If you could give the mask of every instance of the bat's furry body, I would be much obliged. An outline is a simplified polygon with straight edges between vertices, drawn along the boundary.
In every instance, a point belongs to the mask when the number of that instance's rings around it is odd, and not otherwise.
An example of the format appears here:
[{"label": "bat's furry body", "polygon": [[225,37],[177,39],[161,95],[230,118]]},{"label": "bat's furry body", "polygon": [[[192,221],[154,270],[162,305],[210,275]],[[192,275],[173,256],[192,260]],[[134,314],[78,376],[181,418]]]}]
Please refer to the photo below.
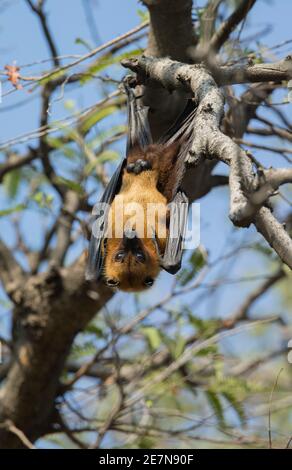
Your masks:
[{"label": "bat's furry body", "polygon": [[[153,144],[148,122],[148,109],[138,105],[135,94],[126,81],[125,86],[128,97],[128,131],[127,154],[114,174],[103,195],[100,202],[107,204],[107,208],[94,218],[97,230],[93,232],[90,242],[88,264],[86,274],[87,281],[98,280],[101,276],[109,286],[128,291],[140,291],[152,285],[161,268],[173,274],[180,269],[182,254],[182,241],[187,219],[188,198],[179,187],[185,170],[185,159],[192,141],[192,122],[195,117],[195,107],[193,102],[189,102],[184,112],[164,136],[158,142]],[[134,223],[130,213],[125,210],[128,204],[138,204],[142,212],[143,223]],[[159,205],[158,214],[149,228],[148,217],[148,205]],[[124,224],[130,223],[130,232],[128,227],[122,231],[116,230],[121,218]],[[172,203],[172,207],[169,211],[168,203]],[[174,226],[178,230],[171,230]]]},{"label": "bat's furry body", "polygon": [[[168,209],[167,205],[171,198],[175,181],[175,174],[176,158],[178,151],[178,143],[166,147],[159,145],[150,145],[143,151],[137,147],[133,149],[127,159],[128,166],[123,170],[122,183],[121,189],[111,205],[111,229],[114,235],[107,240],[103,275],[107,283],[125,291],[139,291],[149,287],[157,276],[161,268],[157,248],[158,244],[158,252],[164,255],[168,233]],[[142,222],[132,227],[136,233],[136,241],[128,244],[128,250],[125,249],[125,240],[115,236],[115,219],[122,216],[125,223],[131,218],[131,214],[125,212],[124,208],[128,208],[138,203],[141,210]],[[160,208],[156,216],[153,231],[157,244],[154,243],[152,234],[147,231],[148,227],[146,223],[148,211],[151,204]],[[124,257],[116,255],[120,253],[125,253]],[[144,164],[145,170],[140,166]]]}]

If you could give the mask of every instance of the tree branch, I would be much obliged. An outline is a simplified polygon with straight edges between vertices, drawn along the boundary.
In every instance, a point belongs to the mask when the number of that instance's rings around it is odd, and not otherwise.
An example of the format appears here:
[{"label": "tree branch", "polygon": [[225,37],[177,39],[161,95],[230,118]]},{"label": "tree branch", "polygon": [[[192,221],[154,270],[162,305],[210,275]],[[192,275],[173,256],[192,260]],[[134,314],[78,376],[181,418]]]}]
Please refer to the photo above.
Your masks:
[{"label": "tree branch", "polygon": [[0,238],[0,278],[5,288],[7,293],[10,294],[13,290],[17,288],[17,284],[23,279],[24,273],[22,269],[15,259],[11,251]]},{"label": "tree branch", "polygon": [[74,221],[72,214],[76,214],[79,208],[79,195],[75,192],[69,189],[64,196],[64,202],[59,219],[58,219],[56,232],[57,242],[56,246],[52,253],[50,262],[51,266],[58,266],[62,265],[67,251],[70,245],[71,241],[71,233],[72,225]]},{"label": "tree branch", "polygon": [[259,233],[261,233],[266,240],[269,244],[277,253],[283,261],[285,263],[292,269],[292,241],[288,234],[281,223],[277,221],[268,208],[262,207],[255,216],[254,223]]},{"label": "tree branch", "polygon": [[27,154],[20,157],[19,157],[15,154],[9,156],[8,160],[4,163],[0,164],[0,183],[2,183],[4,176],[11,171],[15,170],[22,167],[23,166],[28,164],[37,158],[38,156],[37,152],[32,148],[29,148]]},{"label": "tree branch", "polygon": [[292,79],[292,56],[288,55],[286,58],[274,63],[267,63],[243,66],[223,66],[216,69],[215,65],[212,71],[216,80],[219,85],[238,84],[248,83],[269,82],[271,81],[276,82]]},{"label": "tree branch", "polygon": [[57,47],[54,41],[51,33],[48,26],[47,21],[47,17],[43,9],[43,4],[39,2],[38,6],[34,5],[32,0],[26,0],[27,3],[32,10],[36,13],[39,18],[43,31],[45,37],[49,47],[54,64],[57,68],[60,64],[58,55]]},{"label": "tree branch", "polygon": [[227,41],[231,34],[245,17],[255,4],[256,0],[241,0],[241,1],[236,9],[226,21],[222,23],[222,24],[216,33],[215,33],[210,42],[210,49],[215,51],[219,51],[223,44]]},{"label": "tree branch", "polygon": [[204,10],[201,19],[201,27],[200,42],[198,46],[200,48],[209,48],[211,39],[214,33],[216,21],[217,17],[218,9],[223,0],[209,0],[208,4]]},{"label": "tree branch", "polygon": [[148,8],[150,15],[150,27],[148,43],[146,51],[146,55],[154,57],[170,57],[174,59],[189,62],[190,58],[188,51],[189,47],[196,44],[196,39],[192,23],[192,0],[161,0],[143,0],[144,5]]},{"label": "tree branch", "polygon": [[[228,316],[227,322],[233,325],[242,320],[247,319],[247,315],[250,309],[256,301],[260,298],[274,285],[285,277],[285,272],[281,267],[276,273],[267,279],[253,291],[251,293],[244,301],[242,305],[229,317]],[[227,328],[226,320],[225,322]]]}]

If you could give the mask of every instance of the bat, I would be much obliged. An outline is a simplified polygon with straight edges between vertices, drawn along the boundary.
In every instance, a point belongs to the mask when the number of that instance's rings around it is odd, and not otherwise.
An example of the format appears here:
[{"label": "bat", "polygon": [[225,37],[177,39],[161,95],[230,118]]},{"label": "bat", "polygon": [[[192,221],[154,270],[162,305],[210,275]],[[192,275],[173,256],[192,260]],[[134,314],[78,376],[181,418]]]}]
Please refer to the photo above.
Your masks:
[{"label": "bat", "polygon": [[94,211],[91,237],[86,272],[86,281],[96,281],[102,278],[109,287],[131,292],[141,291],[152,286],[161,269],[173,274],[180,270],[183,250],[183,239],[186,227],[189,199],[180,187],[185,171],[185,161],[192,142],[193,132],[193,122],[195,118],[196,108],[193,101],[189,100],[184,111],[167,131],[157,142],[153,143],[148,118],[148,108],[140,104],[129,81],[125,80],[124,85],[127,96],[128,126],[126,155],[118,166]]}]

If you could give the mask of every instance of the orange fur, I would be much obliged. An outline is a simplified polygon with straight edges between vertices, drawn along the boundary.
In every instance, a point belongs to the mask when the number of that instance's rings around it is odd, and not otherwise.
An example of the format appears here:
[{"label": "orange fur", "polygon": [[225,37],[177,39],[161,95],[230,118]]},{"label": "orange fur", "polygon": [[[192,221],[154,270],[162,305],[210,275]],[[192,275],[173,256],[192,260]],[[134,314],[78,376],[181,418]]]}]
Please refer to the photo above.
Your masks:
[{"label": "orange fur", "polygon": [[[174,159],[178,151],[178,144],[166,148],[156,145],[149,146],[144,153],[139,149],[134,149],[128,157],[127,163],[132,163],[141,158],[150,162],[152,166],[150,170],[144,170],[138,175],[124,171],[122,179],[122,184],[119,194],[115,197],[111,207],[111,212],[108,225],[109,229],[106,235],[107,241],[105,252],[104,275],[106,280],[117,280],[118,288],[125,291],[140,291],[146,289],[145,280],[149,278],[154,279],[158,276],[160,269],[160,263],[158,253],[152,238],[151,229],[155,232],[160,254],[164,252],[168,235],[167,222],[168,213],[167,204],[170,198],[173,185],[170,176],[175,164]],[[130,222],[135,210],[128,213],[125,208],[129,204],[138,204],[141,209],[141,223],[138,222],[130,226],[136,231],[138,243],[145,258],[143,262],[139,261],[131,251],[126,253],[122,262],[115,260],[116,256],[123,246],[123,232],[118,233],[117,225],[123,217],[124,222]],[[146,221],[149,214],[149,204],[159,204],[161,211],[152,219],[153,225],[147,227]]]}]

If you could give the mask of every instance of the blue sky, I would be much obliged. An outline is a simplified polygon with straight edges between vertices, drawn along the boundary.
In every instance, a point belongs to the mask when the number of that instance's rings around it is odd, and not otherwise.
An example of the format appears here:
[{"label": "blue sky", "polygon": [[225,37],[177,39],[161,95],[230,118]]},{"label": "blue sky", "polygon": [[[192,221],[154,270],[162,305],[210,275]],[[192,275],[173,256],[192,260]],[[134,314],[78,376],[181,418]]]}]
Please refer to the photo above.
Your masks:
[{"label": "blue sky", "polygon": [[[11,64],[15,61],[19,66],[42,60],[49,57],[47,46],[43,38],[37,18],[31,12],[24,0],[0,1],[0,7],[8,5],[0,15],[0,71],[7,64]],[[214,191],[201,201],[201,241],[211,253],[211,258],[218,256],[223,248],[227,249],[234,240],[248,242],[255,232],[253,228],[246,230],[236,230],[228,220],[228,192],[226,188],[221,188]],[[85,15],[84,5],[91,0],[47,0],[46,8],[49,13],[49,23],[59,49],[60,54],[84,54],[85,47],[75,42],[78,37],[96,47],[91,37]],[[29,93],[24,91],[12,93],[4,98],[0,108],[0,138],[1,142],[34,129],[38,127],[39,111],[38,92]],[[93,0],[93,16],[98,32],[98,44],[103,43],[125,32],[138,24],[140,20],[137,10],[142,8],[141,4],[135,0]],[[270,31],[261,41],[270,46],[291,38],[292,3],[285,0],[269,1],[259,0],[250,17],[249,24],[250,28],[243,36],[249,36],[270,26]],[[247,283],[238,289],[227,287],[223,294],[210,301],[206,301],[201,313],[207,312],[214,315],[229,314],[253,285]],[[53,104],[51,120],[65,116],[69,113],[64,107],[64,101],[72,98],[81,109],[97,101],[100,95],[100,89],[94,84],[85,90],[76,88],[66,91],[65,100]],[[228,268],[230,276],[263,272],[263,265],[260,259],[250,255],[238,256],[237,262]],[[23,230],[28,240],[33,244],[42,236],[34,215],[28,213],[23,216]],[[169,285],[171,279],[168,274],[163,274],[156,287],[147,294],[142,296],[143,303],[149,303],[160,296]],[[9,244],[13,235],[8,221],[0,217],[0,234]],[[277,304],[277,298],[271,293],[259,305],[259,310],[264,311],[269,310]],[[45,69],[45,64],[30,68],[22,68],[24,75],[37,74]],[[285,56],[289,51],[289,45],[277,51],[278,56],[267,53],[265,58],[273,60]],[[119,294],[114,301],[126,306],[129,299],[127,295]],[[0,190],[0,207],[6,207],[7,201],[5,194]],[[265,156],[265,158],[277,165],[275,155]],[[23,103],[20,107],[12,108],[16,103]],[[193,2],[200,7],[205,2]],[[248,45],[255,44],[252,39]],[[291,116],[291,104],[288,112]],[[260,158],[260,152],[254,152]],[[9,89],[4,85],[4,92]]]}]

